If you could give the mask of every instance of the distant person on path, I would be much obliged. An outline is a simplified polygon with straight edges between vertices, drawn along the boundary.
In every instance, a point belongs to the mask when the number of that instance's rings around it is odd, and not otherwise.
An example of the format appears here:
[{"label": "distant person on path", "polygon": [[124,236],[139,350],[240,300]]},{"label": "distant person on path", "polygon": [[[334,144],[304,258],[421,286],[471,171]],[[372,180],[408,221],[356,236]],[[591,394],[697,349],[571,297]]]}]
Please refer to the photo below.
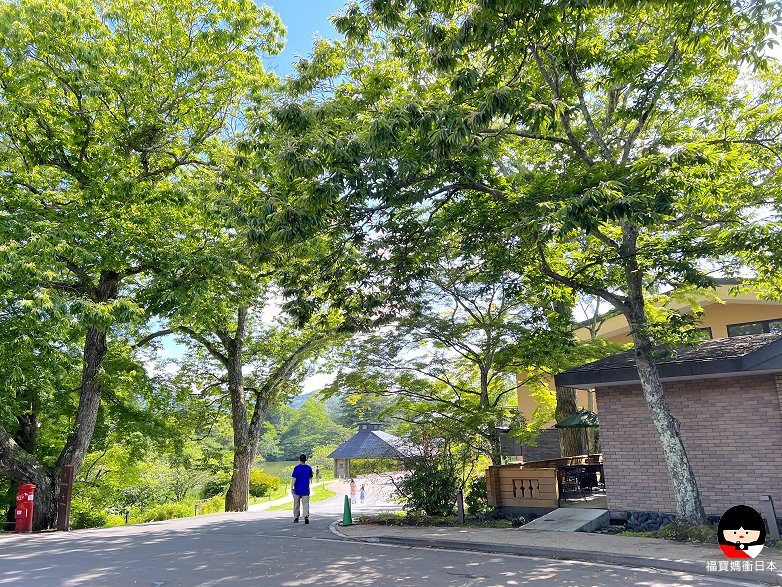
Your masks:
[{"label": "distant person on path", "polygon": [[360,488],[360,495],[359,493],[360,498],[360,502],[363,504],[365,497],[365,488],[363,483]]},{"label": "distant person on path", "polygon": [[357,489],[355,482],[352,478],[350,481],[350,502],[354,505],[355,501]]},{"label": "distant person on path", "polygon": [[320,470],[318,465],[316,465],[315,472],[315,478],[316,482],[320,482],[321,476]]},{"label": "distant person on path", "polygon": [[294,519],[294,523],[298,523],[302,504],[303,504],[304,523],[309,525],[309,507],[310,483],[313,476],[313,470],[306,462],[307,458],[305,454],[301,454],[299,458],[300,463],[294,467],[292,474],[291,490],[293,498]]}]

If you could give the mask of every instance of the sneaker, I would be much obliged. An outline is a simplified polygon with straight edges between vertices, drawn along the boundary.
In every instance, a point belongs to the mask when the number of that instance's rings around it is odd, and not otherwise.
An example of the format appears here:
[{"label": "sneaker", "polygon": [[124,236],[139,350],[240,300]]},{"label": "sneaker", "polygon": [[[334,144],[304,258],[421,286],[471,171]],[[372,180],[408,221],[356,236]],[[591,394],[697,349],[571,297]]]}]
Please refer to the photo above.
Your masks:
[{"label": "sneaker", "polygon": [[309,522],[309,518],[307,517],[304,518],[304,523],[307,524],[311,523]]},{"label": "sneaker", "polygon": [[296,523],[300,522],[299,521],[299,518],[297,517],[295,518],[294,518],[293,522]]}]

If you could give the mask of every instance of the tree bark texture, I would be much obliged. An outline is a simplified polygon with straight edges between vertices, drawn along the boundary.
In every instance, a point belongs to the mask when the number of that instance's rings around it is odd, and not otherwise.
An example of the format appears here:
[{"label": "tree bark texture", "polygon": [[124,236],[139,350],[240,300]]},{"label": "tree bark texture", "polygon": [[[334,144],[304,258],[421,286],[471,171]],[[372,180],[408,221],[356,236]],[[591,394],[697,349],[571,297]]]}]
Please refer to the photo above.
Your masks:
[{"label": "tree bark texture", "polygon": [[[496,466],[502,465],[502,441],[501,436],[496,427],[497,423],[495,422],[489,432],[487,440],[489,444],[490,456],[493,465]],[[483,363],[479,365],[480,373],[480,392],[479,407],[487,410],[492,408],[489,392],[489,381],[488,370]]]},{"label": "tree bark texture", "polygon": [[631,329],[640,383],[653,422],[658,432],[672,484],[678,518],[686,523],[695,524],[705,523],[706,517],[696,479],[688,458],[680,433],[679,422],[672,416],[654,358],[654,342],[648,327],[645,311],[645,302],[643,293],[643,271],[639,269],[636,256],[639,231],[637,226],[627,222],[622,225],[623,240],[620,252],[627,261],[624,269],[628,288],[623,311]]},{"label": "tree bark texture", "polygon": [[95,428],[101,397],[101,386],[99,380],[99,376],[107,350],[107,337],[106,333],[91,325],[87,331],[84,348],[83,359],[83,368],[80,393],[80,399],[74,427],[68,437],[57,464],[58,469],[64,465],[73,465],[78,471],[86,455]]},{"label": "tree bark texture", "polygon": [[[584,434],[582,429],[572,428],[559,429],[559,433],[561,456],[565,457],[586,454],[588,448],[583,446],[583,438]],[[577,397],[575,389],[566,387],[556,387],[556,401],[555,418],[557,422],[561,421],[577,412]]]},{"label": "tree bark texture", "polygon": [[231,403],[234,444],[233,466],[230,484],[226,496],[225,511],[244,511],[248,510],[250,473],[257,449],[257,440],[253,443],[250,437],[250,428],[248,420],[242,368],[243,363],[242,358],[247,312],[246,308],[239,308],[237,314],[237,327],[235,336],[231,338],[224,334],[220,337],[228,352],[228,386]]},{"label": "tree bark texture", "polygon": [[636,361],[643,394],[659,436],[672,483],[678,517],[689,524],[705,523],[706,518],[697,482],[680,435],[679,423],[672,415],[659,376],[657,365],[648,358],[653,347],[647,337],[633,335],[636,352]]},{"label": "tree bark texture", "polygon": [[[95,326],[89,326],[86,334],[83,355],[83,366],[80,391],[79,405],[74,426],[58,459],[52,478],[50,500],[56,506],[60,470],[63,466],[72,465],[77,475],[89,449],[95,428],[100,405],[102,389],[99,378],[107,351],[107,332]],[[121,279],[117,272],[104,270],[100,275],[98,284],[91,293],[92,300],[99,303],[105,303],[116,298],[118,293]],[[39,493],[36,491],[36,508]]]}]

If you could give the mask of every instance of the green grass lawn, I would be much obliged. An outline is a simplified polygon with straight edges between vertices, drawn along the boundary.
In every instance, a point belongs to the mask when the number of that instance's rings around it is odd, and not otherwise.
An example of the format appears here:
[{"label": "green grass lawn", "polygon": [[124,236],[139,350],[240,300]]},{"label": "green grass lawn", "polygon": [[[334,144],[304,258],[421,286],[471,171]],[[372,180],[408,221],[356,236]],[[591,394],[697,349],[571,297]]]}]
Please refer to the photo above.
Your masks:
[{"label": "green grass lawn", "polygon": [[270,494],[262,497],[253,498],[252,496],[250,499],[250,504],[262,503],[275,500],[284,497],[289,494],[290,487],[290,483],[282,483],[279,487]]},{"label": "green grass lawn", "polygon": [[[278,488],[269,495],[261,497],[254,497],[250,496],[248,504],[251,505],[273,501],[285,497],[290,494],[290,478],[286,477]],[[321,482],[326,481],[333,480],[333,472],[330,470],[326,471],[322,471]],[[281,462],[286,464],[289,462]],[[258,467],[262,469],[265,467]],[[276,465],[277,463],[272,463]]]},{"label": "green grass lawn", "polygon": [[[337,495],[337,493],[323,487],[315,487],[310,496],[310,503],[313,503],[327,500]],[[270,507],[267,511],[293,511],[293,502]]]}]

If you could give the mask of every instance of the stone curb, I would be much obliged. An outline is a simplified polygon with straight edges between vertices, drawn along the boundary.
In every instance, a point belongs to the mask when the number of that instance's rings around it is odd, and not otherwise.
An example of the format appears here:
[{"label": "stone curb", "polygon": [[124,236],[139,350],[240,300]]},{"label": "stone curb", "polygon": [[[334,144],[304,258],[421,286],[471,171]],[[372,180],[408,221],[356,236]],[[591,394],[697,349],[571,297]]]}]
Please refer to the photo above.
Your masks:
[{"label": "stone curb", "polygon": [[329,528],[332,534],[351,541],[448,550],[464,550],[492,554],[503,554],[606,564],[625,567],[638,567],[689,573],[714,579],[725,578],[740,581],[760,583],[780,587],[780,576],[770,572],[708,572],[703,564],[686,561],[607,553],[603,552],[552,548],[526,545],[515,545],[449,540],[437,540],[409,537],[378,536],[374,537],[352,537],[337,530],[338,522],[333,522]]}]

